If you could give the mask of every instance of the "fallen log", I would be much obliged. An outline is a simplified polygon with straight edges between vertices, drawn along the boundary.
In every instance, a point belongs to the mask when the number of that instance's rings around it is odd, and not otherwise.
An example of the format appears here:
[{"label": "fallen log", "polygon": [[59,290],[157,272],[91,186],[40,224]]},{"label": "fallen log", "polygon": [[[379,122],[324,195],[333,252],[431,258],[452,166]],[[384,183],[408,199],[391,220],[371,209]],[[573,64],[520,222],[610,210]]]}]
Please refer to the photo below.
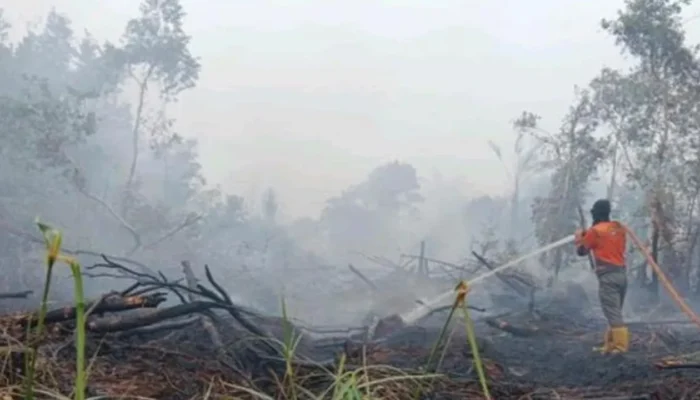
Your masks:
[{"label": "fallen log", "polygon": [[[154,309],[151,313],[136,315],[122,315],[92,320],[88,322],[86,326],[88,331],[102,334],[126,331],[148,327],[169,320],[176,319],[194,314],[203,314],[216,309],[226,310],[231,315],[239,312],[236,307],[226,304],[207,301],[194,301],[162,309]],[[244,326],[248,331],[259,338],[269,338],[270,335],[262,329],[248,322],[249,326]],[[266,341],[261,341],[261,345],[274,354],[279,352]]]},{"label": "fallen log", "polygon": [[700,369],[700,363],[679,363],[675,364],[670,364],[656,365],[657,370],[658,369],[666,370],[677,369]]},{"label": "fallen log", "polygon": [[176,330],[185,328],[199,322],[199,317],[196,316],[181,320],[170,322],[165,322],[151,325],[126,331],[118,332],[115,337],[121,338],[142,335],[150,335],[161,332],[170,332]]},{"label": "fallen log", "polygon": [[224,309],[241,325],[250,332],[257,336],[269,338],[268,334],[250,322],[243,314],[247,311],[243,308],[234,304],[227,292],[216,281],[207,265],[204,266],[205,276],[213,288],[212,290],[198,283],[196,285],[196,291],[178,281],[171,282],[160,271],[157,276],[153,276],[143,273],[138,273],[110,260],[107,256],[103,256],[104,263],[96,264],[86,269],[90,270],[94,270],[98,268],[103,268],[120,271],[132,276],[137,281],[122,293],[140,294],[149,292],[155,290],[169,290],[174,294],[184,303],[189,303],[182,293],[192,293],[203,299],[207,299],[208,302],[194,302],[200,305],[214,303],[204,308],[204,311],[213,308]]},{"label": "fallen log", "polygon": [[[110,312],[117,312],[141,308],[156,308],[166,300],[165,293],[158,292],[147,295],[122,296],[117,293],[112,293],[105,296],[98,300],[89,302],[85,305],[85,309],[92,309],[92,314],[102,314]],[[75,319],[76,313],[76,307],[72,306],[65,307],[48,311],[45,317],[45,323],[57,323]],[[21,322],[24,325],[37,322],[39,315],[39,311],[34,312],[25,316]]]},{"label": "fallen log", "polygon": [[487,325],[519,337],[529,337],[538,336],[543,333],[539,328],[530,326],[515,326],[508,322],[493,318],[483,320]]},{"label": "fallen log", "polygon": [[200,313],[217,308],[226,308],[224,305],[211,302],[201,301],[196,301],[188,303],[182,304],[168,308],[160,309],[148,314],[131,316],[127,315],[93,320],[87,323],[87,330],[98,333],[108,333],[128,330],[145,327],[150,325],[196,313]]}]

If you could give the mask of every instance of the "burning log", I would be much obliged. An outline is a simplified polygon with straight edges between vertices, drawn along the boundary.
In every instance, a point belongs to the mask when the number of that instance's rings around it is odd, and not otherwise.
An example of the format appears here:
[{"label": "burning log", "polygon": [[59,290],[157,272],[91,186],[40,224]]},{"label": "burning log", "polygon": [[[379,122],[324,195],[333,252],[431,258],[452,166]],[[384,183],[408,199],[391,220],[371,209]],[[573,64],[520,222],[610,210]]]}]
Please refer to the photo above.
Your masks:
[{"label": "burning log", "polygon": [[[123,296],[118,293],[111,293],[99,299],[86,304],[86,309],[92,309],[94,314],[102,314],[110,312],[117,312],[141,308],[156,308],[166,300],[165,294],[161,292],[157,292],[149,295],[141,295]],[[61,308],[48,311],[45,318],[45,323],[57,323],[75,319],[76,313],[76,308],[71,306]],[[39,310],[24,317],[22,324],[33,323],[38,319]]]},{"label": "burning log", "polygon": [[[124,276],[130,276],[137,281],[121,293],[125,295],[141,295],[157,290],[168,290],[179,298],[182,304],[143,315],[128,315],[89,321],[86,327],[89,331],[102,334],[135,330],[144,330],[155,324],[165,325],[165,321],[177,319],[194,314],[200,314],[197,318],[208,317],[209,322],[203,324],[211,339],[210,343],[214,343],[218,349],[217,361],[231,369],[238,368],[233,366],[236,357],[229,357],[225,354],[223,342],[214,325],[214,319],[219,319],[211,312],[216,309],[226,311],[241,327],[259,340],[242,342],[245,354],[259,361],[264,359],[273,360],[282,355],[282,350],[272,344],[274,336],[266,329],[249,318],[258,316],[256,313],[234,304],[227,292],[216,282],[208,266],[204,266],[205,275],[211,289],[198,282],[192,273],[185,285],[180,283],[182,279],[175,281],[168,280],[166,276],[159,272],[157,276],[134,271],[103,256],[105,262],[88,267],[88,271],[100,268],[116,270]],[[239,328],[232,324],[230,331],[236,332]],[[243,337],[244,332],[236,333],[239,338]],[[186,278],[190,272],[185,271]]]},{"label": "burning log", "polygon": [[[240,325],[253,334],[262,338],[270,338],[268,334],[251,322],[245,317],[243,308],[234,304],[227,292],[215,281],[209,267],[205,265],[205,275],[213,290],[206,287],[196,282],[196,289],[183,285],[179,281],[169,281],[162,273],[158,272],[158,277],[134,271],[124,266],[114,262],[104,255],[102,257],[105,263],[99,263],[87,268],[89,270],[94,270],[98,268],[104,268],[116,270],[132,277],[138,281],[122,292],[123,295],[137,293],[141,294],[156,290],[168,290],[177,296],[185,304],[162,311],[174,310],[164,315],[168,317],[158,317],[153,323],[195,312],[202,312],[216,308],[226,310]],[[206,300],[189,302],[182,293],[189,293]],[[142,326],[145,324],[130,320],[127,325]],[[267,343],[268,348],[273,349]]]}]

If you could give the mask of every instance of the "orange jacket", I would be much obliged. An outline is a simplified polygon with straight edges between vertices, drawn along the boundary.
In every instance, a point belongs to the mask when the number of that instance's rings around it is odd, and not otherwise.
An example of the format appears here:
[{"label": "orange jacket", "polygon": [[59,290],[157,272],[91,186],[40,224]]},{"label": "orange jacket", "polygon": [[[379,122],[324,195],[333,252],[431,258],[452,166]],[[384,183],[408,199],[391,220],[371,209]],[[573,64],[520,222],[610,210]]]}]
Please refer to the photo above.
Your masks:
[{"label": "orange jacket", "polygon": [[625,267],[626,239],[626,230],[618,221],[607,221],[598,223],[580,234],[576,238],[576,246],[583,246],[584,248],[593,252],[594,259],[599,266],[608,266]]}]

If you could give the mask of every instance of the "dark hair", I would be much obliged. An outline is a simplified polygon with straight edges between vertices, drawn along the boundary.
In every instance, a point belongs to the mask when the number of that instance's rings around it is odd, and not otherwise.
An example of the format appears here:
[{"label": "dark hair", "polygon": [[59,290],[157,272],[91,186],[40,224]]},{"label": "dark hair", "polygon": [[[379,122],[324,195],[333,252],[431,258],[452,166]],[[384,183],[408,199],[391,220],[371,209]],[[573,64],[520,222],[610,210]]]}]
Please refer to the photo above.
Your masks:
[{"label": "dark hair", "polygon": [[592,207],[591,212],[594,220],[609,220],[611,211],[611,204],[609,200],[605,199],[600,199],[595,202]]}]

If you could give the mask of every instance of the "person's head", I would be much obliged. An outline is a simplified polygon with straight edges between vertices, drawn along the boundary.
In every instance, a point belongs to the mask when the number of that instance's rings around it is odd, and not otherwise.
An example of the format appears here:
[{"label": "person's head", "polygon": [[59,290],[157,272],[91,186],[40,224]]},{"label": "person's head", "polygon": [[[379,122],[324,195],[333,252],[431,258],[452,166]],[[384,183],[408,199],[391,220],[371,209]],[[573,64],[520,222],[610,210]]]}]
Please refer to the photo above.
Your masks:
[{"label": "person's head", "polygon": [[611,205],[610,201],[606,199],[601,199],[596,201],[590,211],[594,223],[606,221],[610,221]]}]

